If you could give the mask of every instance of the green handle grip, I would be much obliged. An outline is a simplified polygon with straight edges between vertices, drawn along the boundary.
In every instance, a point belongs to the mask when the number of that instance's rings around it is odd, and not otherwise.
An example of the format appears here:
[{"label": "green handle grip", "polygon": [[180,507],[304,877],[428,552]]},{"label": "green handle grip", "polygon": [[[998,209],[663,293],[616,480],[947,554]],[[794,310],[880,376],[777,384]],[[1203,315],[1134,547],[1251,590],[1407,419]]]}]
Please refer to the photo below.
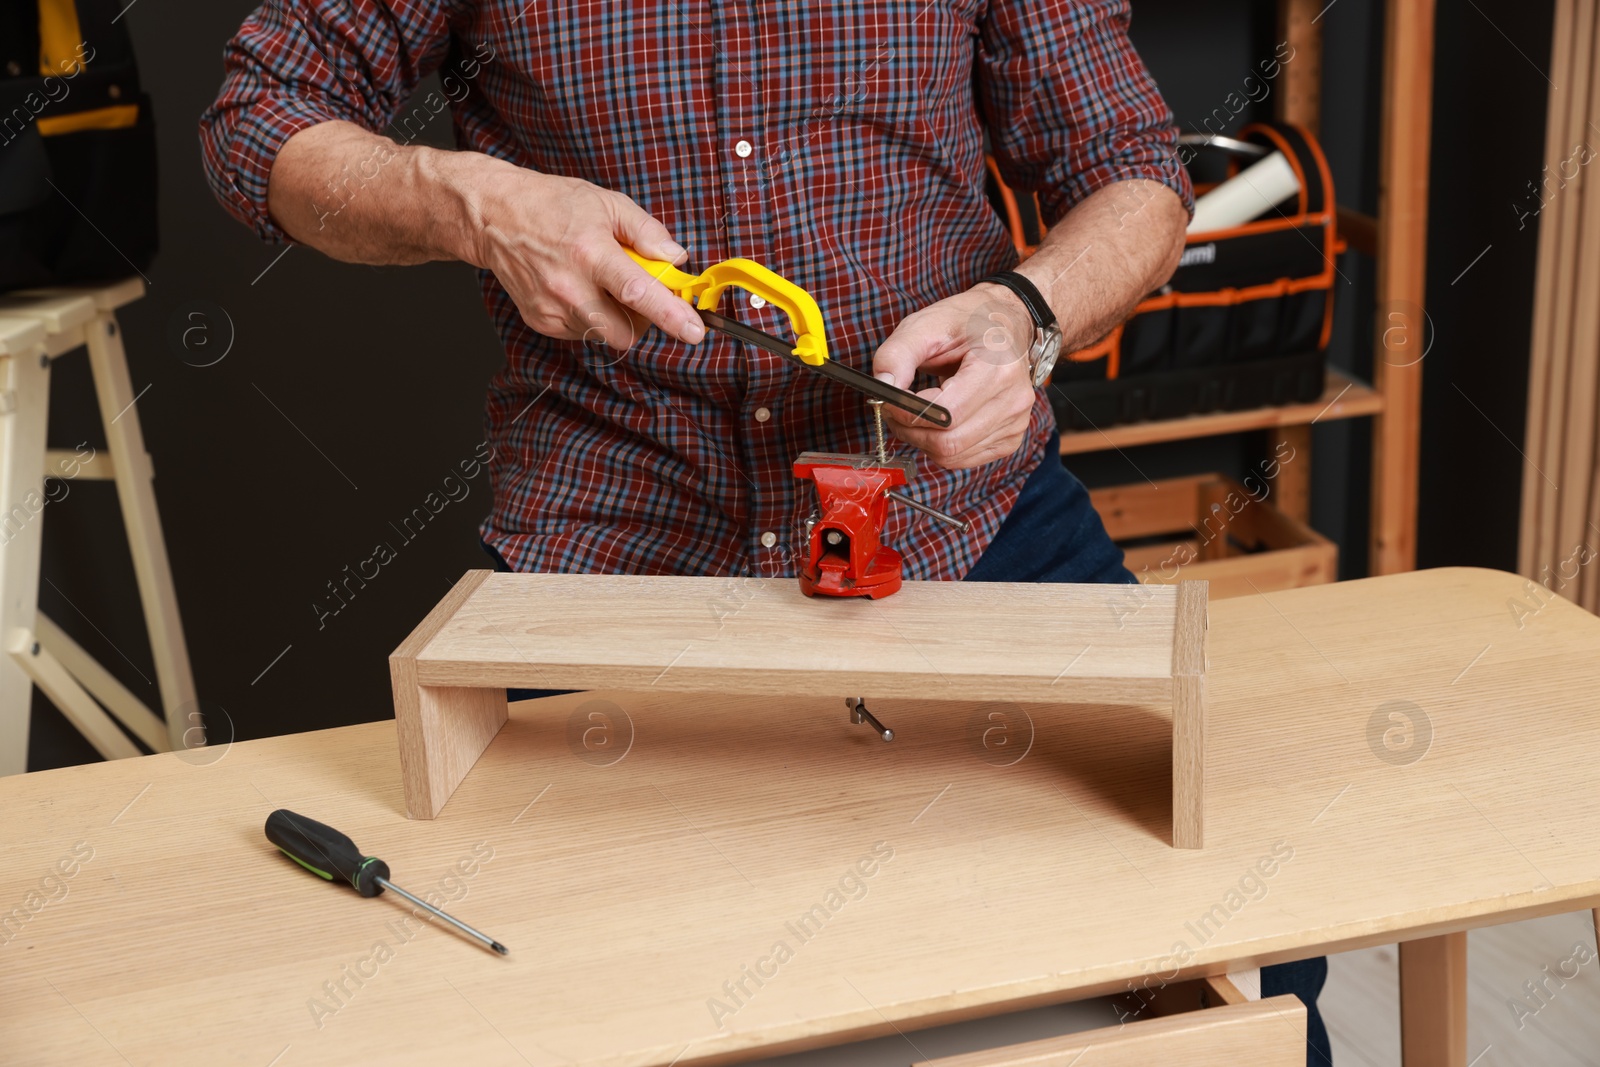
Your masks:
[{"label": "green handle grip", "polygon": [[349,837],[324,824],[285,809],[272,811],[266,820],[265,831],[268,840],[301,866],[330,881],[336,877],[348,882],[364,897],[373,897],[384,891],[377,879],[389,880],[390,870],[385,862],[375,857],[364,856]]}]

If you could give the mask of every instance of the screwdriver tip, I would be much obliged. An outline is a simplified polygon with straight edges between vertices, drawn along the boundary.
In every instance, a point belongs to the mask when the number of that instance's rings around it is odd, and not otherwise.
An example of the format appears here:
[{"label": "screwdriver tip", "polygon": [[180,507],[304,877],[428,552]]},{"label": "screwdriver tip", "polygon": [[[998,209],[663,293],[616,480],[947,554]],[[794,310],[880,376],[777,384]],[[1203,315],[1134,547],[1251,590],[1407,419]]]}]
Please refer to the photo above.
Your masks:
[{"label": "screwdriver tip", "polygon": [[502,955],[509,955],[509,951],[507,947],[497,941],[494,941],[491,946],[495,951]]}]

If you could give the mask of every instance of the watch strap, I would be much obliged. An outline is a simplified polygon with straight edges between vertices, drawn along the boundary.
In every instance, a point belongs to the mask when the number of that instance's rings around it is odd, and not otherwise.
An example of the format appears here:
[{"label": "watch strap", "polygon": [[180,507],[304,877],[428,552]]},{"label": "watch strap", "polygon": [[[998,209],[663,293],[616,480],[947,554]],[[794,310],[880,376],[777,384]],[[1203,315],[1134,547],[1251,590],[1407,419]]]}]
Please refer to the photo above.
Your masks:
[{"label": "watch strap", "polygon": [[1056,324],[1056,316],[1039,290],[1027,277],[1016,271],[1005,271],[982,278],[980,283],[991,283],[1005,286],[1017,294],[1027,308],[1037,328],[1043,331]]}]

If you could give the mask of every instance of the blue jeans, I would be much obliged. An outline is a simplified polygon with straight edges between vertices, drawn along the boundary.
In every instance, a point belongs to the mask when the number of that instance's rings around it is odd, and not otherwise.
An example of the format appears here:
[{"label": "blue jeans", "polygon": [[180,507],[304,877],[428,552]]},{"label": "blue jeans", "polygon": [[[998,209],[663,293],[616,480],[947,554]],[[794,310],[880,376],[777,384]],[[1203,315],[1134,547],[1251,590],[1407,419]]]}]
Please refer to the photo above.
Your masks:
[{"label": "blue jeans", "polygon": [[1027,480],[1000,530],[964,580],[971,581],[1053,583],[1134,584],[1138,579],[1124,566],[1123,553],[1110,539],[1084,485],[1053,456],[1048,454]]},{"label": "blue jeans", "polygon": [[[1124,567],[1122,551],[1110,540],[1083,484],[1049,453],[1025,483],[1014,506],[993,541],[966,577],[967,581],[1132,584],[1138,580]],[[1326,958],[1316,958],[1262,968],[1262,997],[1295,993],[1307,1007],[1308,1065],[1332,1064],[1329,1039],[1316,1002],[1327,976]],[[514,700],[554,694],[542,691],[512,691],[507,695]],[[511,570],[495,550],[485,545],[498,570]]]}]

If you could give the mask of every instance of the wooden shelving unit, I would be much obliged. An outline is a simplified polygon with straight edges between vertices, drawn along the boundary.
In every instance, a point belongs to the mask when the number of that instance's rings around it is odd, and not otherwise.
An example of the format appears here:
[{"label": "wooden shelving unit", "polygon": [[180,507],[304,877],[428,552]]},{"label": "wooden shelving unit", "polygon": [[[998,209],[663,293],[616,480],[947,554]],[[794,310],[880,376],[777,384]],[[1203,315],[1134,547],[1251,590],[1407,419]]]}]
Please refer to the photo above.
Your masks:
[{"label": "wooden shelving unit", "polygon": [[[1387,357],[1395,338],[1421,339],[1426,325],[1421,319],[1424,298],[1434,13],[1434,0],[1387,0],[1379,168],[1379,210],[1376,218],[1340,207],[1339,225],[1352,250],[1374,256],[1377,264],[1374,381],[1366,384],[1330,367],[1325,393],[1315,403],[1216,413],[1061,434],[1061,451],[1064,456],[1263,429],[1268,431],[1270,450],[1285,442],[1293,447],[1296,462],[1280,466],[1271,495],[1278,510],[1299,523],[1310,521],[1311,425],[1322,420],[1372,417],[1373,445],[1369,570],[1376,575],[1413,569],[1415,563],[1417,475],[1421,389],[1421,360]],[[1276,114],[1315,132],[1319,124],[1322,63],[1321,20],[1327,0],[1279,0],[1281,33],[1296,54],[1284,67]]]}]

